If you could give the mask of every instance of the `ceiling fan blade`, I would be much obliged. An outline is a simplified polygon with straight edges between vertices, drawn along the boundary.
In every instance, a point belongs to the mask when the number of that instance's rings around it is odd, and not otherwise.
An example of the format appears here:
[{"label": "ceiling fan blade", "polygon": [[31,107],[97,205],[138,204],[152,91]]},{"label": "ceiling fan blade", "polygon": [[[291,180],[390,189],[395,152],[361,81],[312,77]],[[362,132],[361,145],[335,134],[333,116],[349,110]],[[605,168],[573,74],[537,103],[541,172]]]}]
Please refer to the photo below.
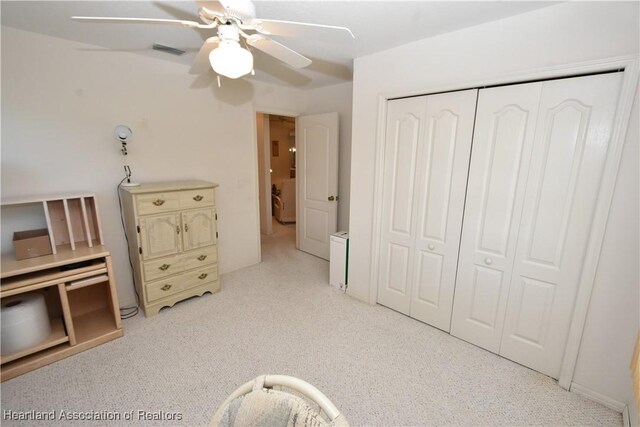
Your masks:
[{"label": "ceiling fan blade", "polygon": [[254,34],[247,38],[247,42],[249,45],[266,53],[295,68],[303,68],[311,64],[311,60],[283,45],[275,41],[258,34]]},{"label": "ceiling fan blade", "polygon": [[158,24],[179,25],[192,28],[198,28],[203,25],[194,21],[181,20],[159,19],[136,18],[116,17],[95,17],[73,16],[72,19],[77,21],[99,23],[126,23],[139,24],[137,23],[146,24]]},{"label": "ceiling fan blade", "polygon": [[218,37],[211,37],[205,41],[193,62],[189,71],[190,74],[202,74],[212,69],[209,60],[209,55],[211,51],[217,47],[220,41]]},{"label": "ceiling fan blade", "polygon": [[198,0],[200,1],[196,1],[197,5],[201,8],[203,7],[208,9],[212,11],[220,11],[220,8],[225,9],[229,8],[231,4],[231,2],[227,0],[211,1],[202,1]]},{"label": "ceiling fan blade", "polygon": [[261,19],[255,19],[249,24],[259,32],[268,35],[278,35],[292,37],[306,38],[329,42],[347,42],[356,38],[348,28],[344,27],[333,26],[314,24],[286,21]]}]

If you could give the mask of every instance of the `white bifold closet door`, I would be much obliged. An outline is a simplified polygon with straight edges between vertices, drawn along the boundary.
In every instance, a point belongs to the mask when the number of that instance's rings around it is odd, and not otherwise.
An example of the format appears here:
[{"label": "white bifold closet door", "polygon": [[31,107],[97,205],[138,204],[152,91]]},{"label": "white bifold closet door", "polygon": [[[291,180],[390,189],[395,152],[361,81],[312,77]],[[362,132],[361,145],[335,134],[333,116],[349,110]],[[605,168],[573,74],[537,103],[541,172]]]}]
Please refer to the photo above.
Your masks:
[{"label": "white bifold closet door", "polygon": [[607,154],[621,81],[620,73],[605,74],[500,87],[480,90],[470,169],[451,329],[452,334],[555,378],[559,375],[589,236]]},{"label": "white bifold closet door", "polygon": [[388,101],[385,142],[380,256],[378,278],[378,303],[449,332],[454,290],[467,175],[473,127],[477,90],[463,91]]}]

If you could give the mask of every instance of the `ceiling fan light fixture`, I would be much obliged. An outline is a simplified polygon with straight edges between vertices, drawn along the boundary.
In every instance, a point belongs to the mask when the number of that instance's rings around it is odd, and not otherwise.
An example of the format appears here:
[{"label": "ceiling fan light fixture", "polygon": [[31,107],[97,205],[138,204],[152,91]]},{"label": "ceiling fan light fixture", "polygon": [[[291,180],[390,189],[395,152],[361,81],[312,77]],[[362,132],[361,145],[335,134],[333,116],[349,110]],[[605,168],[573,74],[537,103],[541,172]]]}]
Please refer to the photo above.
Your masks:
[{"label": "ceiling fan light fixture", "polygon": [[237,41],[233,40],[222,40],[217,48],[212,51],[209,55],[209,61],[214,71],[219,74],[229,78],[235,79],[250,73],[253,69],[253,56],[249,51],[241,47]]}]

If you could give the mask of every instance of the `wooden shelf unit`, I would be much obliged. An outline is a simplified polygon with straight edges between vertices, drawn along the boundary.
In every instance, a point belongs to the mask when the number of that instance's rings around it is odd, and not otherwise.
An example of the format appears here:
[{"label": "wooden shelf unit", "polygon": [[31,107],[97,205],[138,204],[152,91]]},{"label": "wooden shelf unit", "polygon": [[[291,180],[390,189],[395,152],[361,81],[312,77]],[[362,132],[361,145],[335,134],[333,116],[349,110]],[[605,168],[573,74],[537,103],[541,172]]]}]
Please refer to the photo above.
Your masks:
[{"label": "wooden shelf unit", "polygon": [[95,246],[91,248],[64,251],[57,254],[20,261],[16,261],[10,256],[2,257],[2,281],[0,285],[0,299],[26,293],[39,292],[44,293],[53,331],[48,339],[32,347],[13,354],[0,356],[1,374],[2,381],[9,379],[45,365],[119,337],[123,335],[116,290],[110,255],[104,246]]},{"label": "wooden shelf unit", "polygon": [[[75,195],[63,197],[26,199],[2,202],[2,209],[18,209],[12,213],[15,220],[24,211],[27,215],[42,214],[41,222],[46,222],[53,254],[16,261],[13,253],[2,255],[0,273],[0,299],[27,293],[44,293],[52,331],[47,339],[31,347],[14,353],[0,356],[0,365],[1,380],[4,381],[117,338],[123,335],[115,283],[110,254],[104,246],[96,200],[93,195]],[[2,226],[14,232],[16,224],[3,220]]]}]

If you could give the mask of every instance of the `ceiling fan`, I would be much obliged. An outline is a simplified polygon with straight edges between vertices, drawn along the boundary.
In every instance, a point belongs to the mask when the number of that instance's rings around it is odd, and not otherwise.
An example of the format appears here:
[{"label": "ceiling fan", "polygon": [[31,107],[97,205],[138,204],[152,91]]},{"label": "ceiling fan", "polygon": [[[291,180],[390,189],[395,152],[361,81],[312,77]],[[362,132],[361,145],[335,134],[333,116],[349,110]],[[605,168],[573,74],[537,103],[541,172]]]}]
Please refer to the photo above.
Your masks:
[{"label": "ceiling fan", "polygon": [[[208,71],[210,66],[218,74],[234,79],[253,72],[253,57],[248,48],[250,46],[278,59],[288,65],[297,68],[302,68],[312,64],[310,59],[269,38],[269,34],[292,37],[312,37],[333,42],[345,42],[355,38],[349,28],[324,25],[276,20],[260,19],[256,17],[255,7],[251,0],[218,0],[216,1],[198,1],[200,22],[184,20],[115,17],[95,17],[75,16],[71,18],[78,21],[102,23],[128,23],[180,25],[188,28],[209,29],[217,29],[217,36],[210,37],[204,42],[191,67],[190,73],[199,74]],[[245,47],[240,46],[243,41]]]}]

